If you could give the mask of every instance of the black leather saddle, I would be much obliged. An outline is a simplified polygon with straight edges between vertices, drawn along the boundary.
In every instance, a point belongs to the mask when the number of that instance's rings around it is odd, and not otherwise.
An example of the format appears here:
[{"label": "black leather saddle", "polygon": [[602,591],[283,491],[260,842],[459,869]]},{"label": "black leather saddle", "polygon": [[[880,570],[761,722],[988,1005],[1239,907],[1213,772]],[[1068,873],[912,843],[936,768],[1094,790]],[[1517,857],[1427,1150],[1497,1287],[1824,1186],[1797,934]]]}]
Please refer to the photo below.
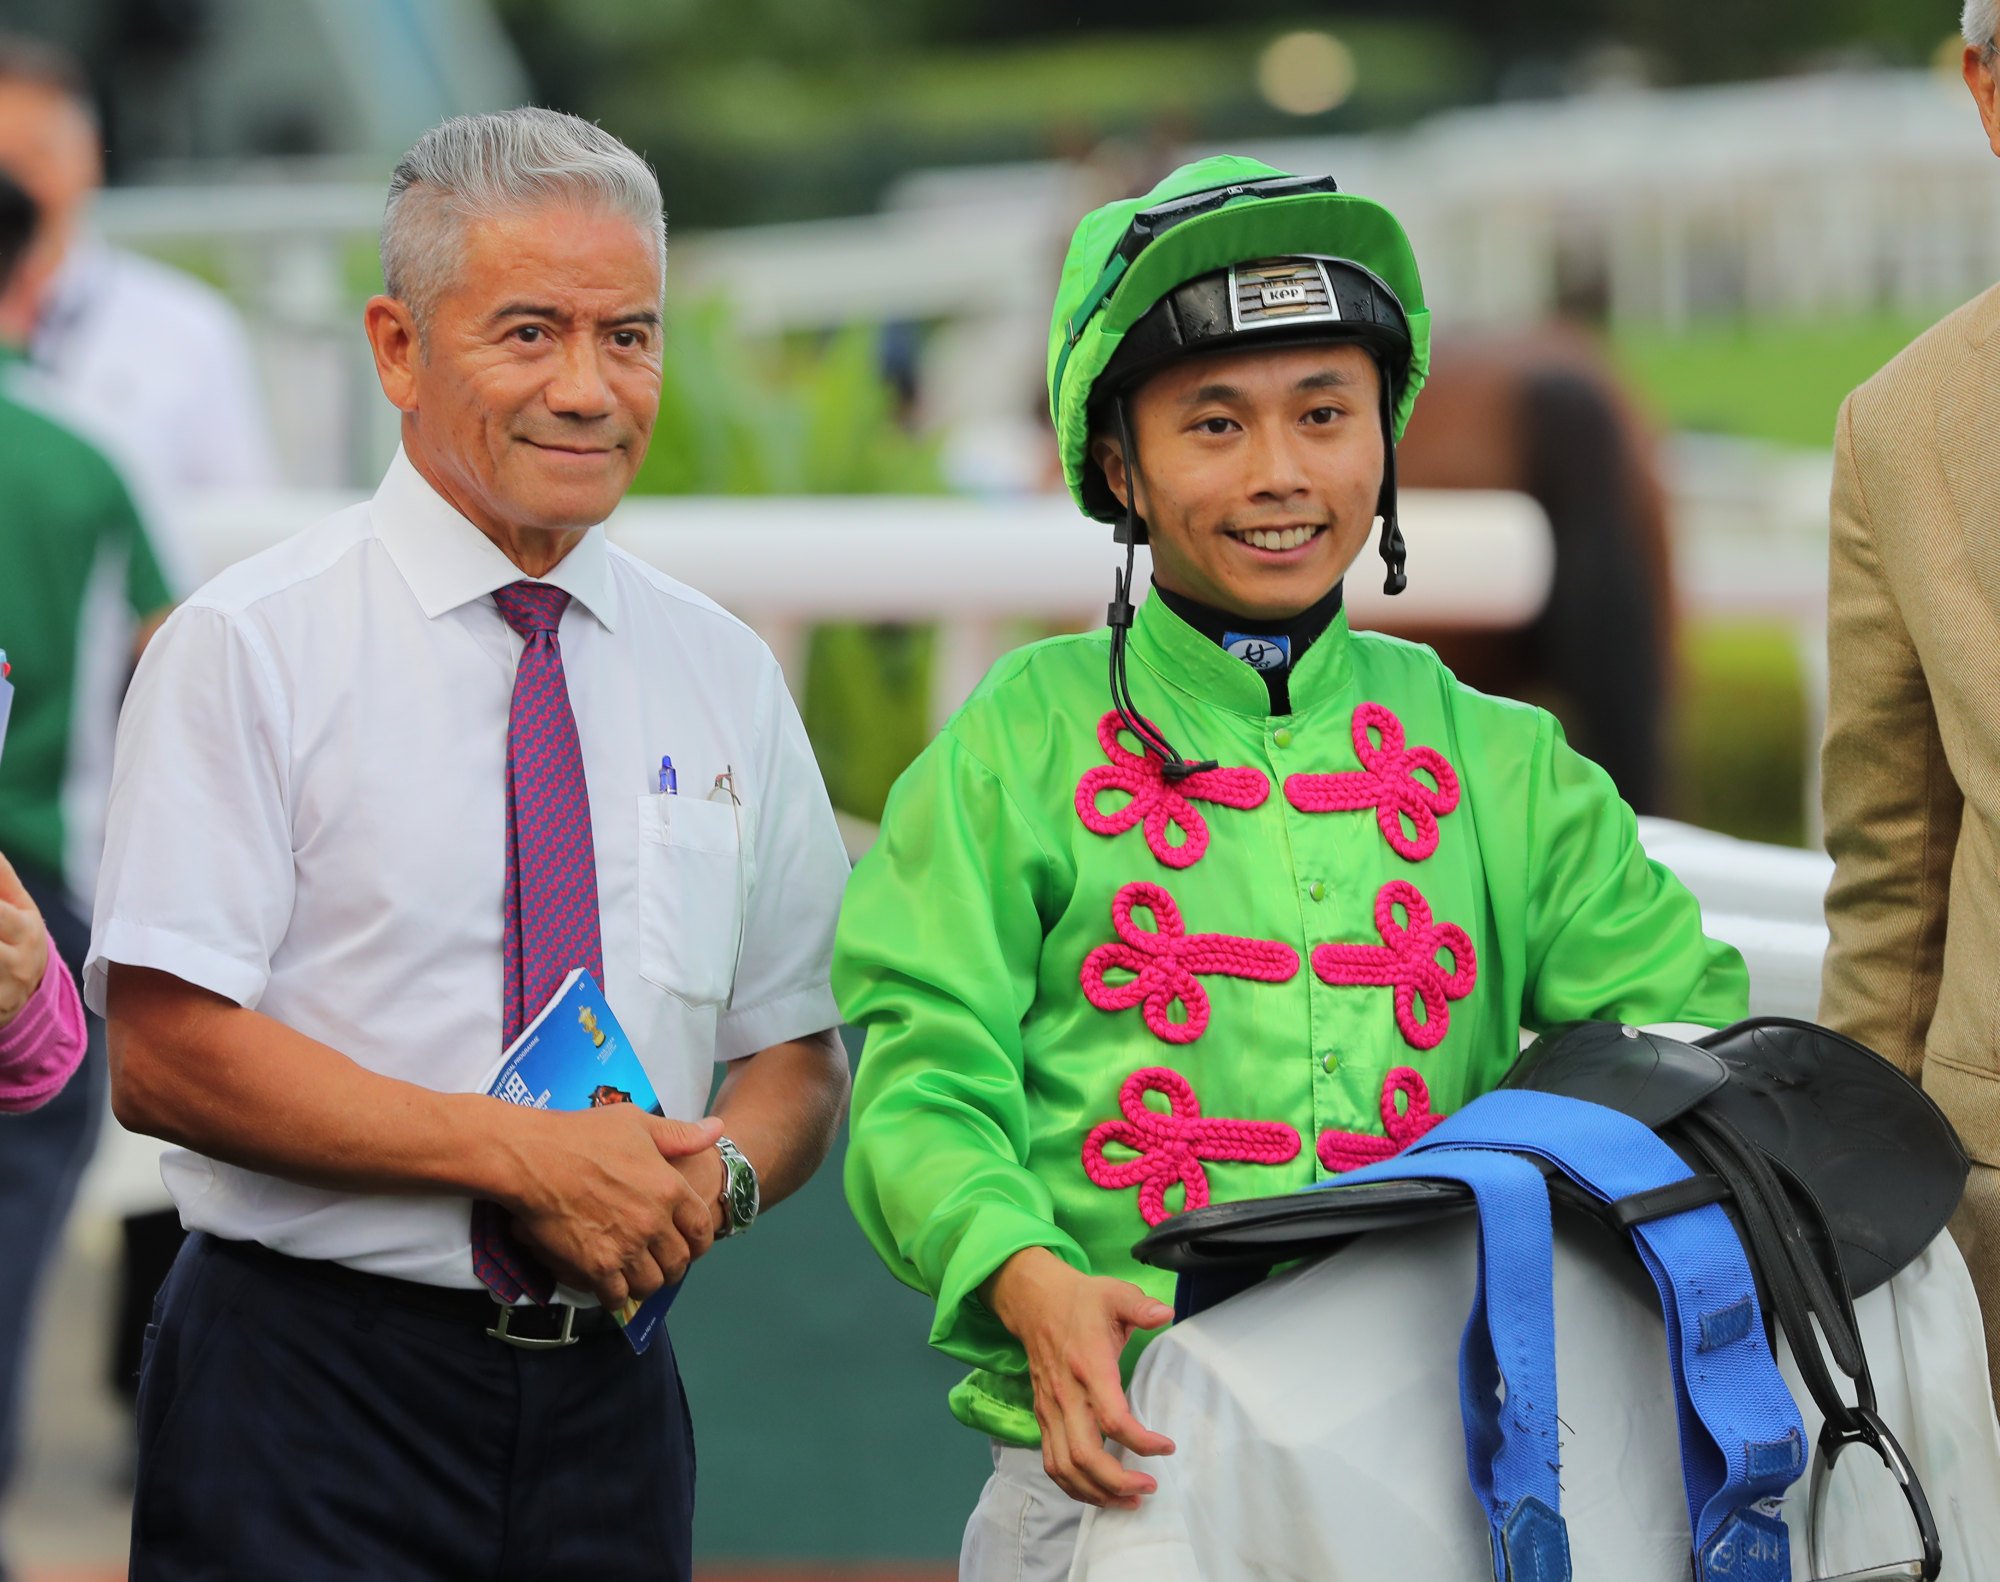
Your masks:
[{"label": "black leather saddle", "polygon": [[[1745,1244],[1767,1315],[1782,1331],[1824,1422],[1813,1474],[1809,1559],[1816,1575],[1819,1513],[1832,1463],[1848,1444],[1866,1443],[1899,1481],[1919,1530],[1925,1555],[1907,1574],[1935,1578],[1942,1559],[1928,1503],[1899,1445],[1879,1414],[1851,1302],[1907,1267],[1943,1230],[1959,1200],[1970,1165],[1954,1130],[1929,1097],[1890,1063],[1849,1039],[1808,1022],[1755,1017],[1690,1044],[1615,1023],[1584,1022],[1553,1030],[1526,1049],[1501,1086],[1550,1092],[1603,1105],[1643,1121],[1674,1148],[1694,1173],[1688,1181],[1605,1205],[1550,1169],[1552,1196],[1628,1233],[1633,1226],[1712,1202],[1725,1207]],[[1395,1181],[1216,1205],[1179,1214],[1152,1230],[1134,1249],[1139,1260],[1180,1273],[1184,1312],[1256,1284],[1272,1266],[1335,1250],[1358,1235],[1474,1209],[1470,1190],[1456,1182]],[[1833,1380],[1835,1368],[1853,1384],[1852,1405]]]}]

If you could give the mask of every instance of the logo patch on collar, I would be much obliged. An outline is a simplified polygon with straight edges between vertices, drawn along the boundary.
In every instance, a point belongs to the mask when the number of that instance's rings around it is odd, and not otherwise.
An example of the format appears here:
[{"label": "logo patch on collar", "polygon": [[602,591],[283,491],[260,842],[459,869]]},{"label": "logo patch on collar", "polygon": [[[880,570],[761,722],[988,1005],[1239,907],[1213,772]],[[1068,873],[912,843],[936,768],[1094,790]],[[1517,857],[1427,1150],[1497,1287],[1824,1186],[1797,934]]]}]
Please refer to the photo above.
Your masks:
[{"label": "logo patch on collar", "polygon": [[1226,652],[1261,672],[1266,672],[1288,668],[1291,662],[1291,639],[1285,635],[1269,636],[1225,631],[1222,645]]}]

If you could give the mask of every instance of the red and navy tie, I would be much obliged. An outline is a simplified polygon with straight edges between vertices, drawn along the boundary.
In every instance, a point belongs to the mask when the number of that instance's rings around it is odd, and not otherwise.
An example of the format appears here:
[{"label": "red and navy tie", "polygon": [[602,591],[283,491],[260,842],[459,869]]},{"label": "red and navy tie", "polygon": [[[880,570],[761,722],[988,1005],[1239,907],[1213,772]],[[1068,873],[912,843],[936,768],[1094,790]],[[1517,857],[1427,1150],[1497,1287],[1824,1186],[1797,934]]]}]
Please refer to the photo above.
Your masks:
[{"label": "red and navy tie", "polygon": [[[559,647],[558,625],[571,596],[560,588],[523,580],[496,590],[493,597],[502,615],[525,641],[512,694],[508,739],[507,852],[503,932],[503,1047],[512,1043],[576,967],[586,968],[603,983],[601,928],[589,802],[582,757]],[[545,1304],[553,1295],[553,1279],[507,1232],[505,1212],[489,1201],[474,1204],[471,1241],[475,1273],[501,1300],[512,1303],[524,1293]]]}]

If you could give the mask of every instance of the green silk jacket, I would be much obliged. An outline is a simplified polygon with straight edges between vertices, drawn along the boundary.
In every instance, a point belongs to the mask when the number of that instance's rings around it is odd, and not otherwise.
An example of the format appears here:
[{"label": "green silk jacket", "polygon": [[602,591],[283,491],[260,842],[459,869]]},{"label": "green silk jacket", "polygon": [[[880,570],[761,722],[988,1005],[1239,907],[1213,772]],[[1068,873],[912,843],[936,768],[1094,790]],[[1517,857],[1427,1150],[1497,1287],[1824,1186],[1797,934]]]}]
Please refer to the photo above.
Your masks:
[{"label": "green silk jacket", "polygon": [[[1173,1279],[1129,1254],[1149,1226],[1188,1206],[1290,1192],[1390,1153],[1500,1080],[1518,1054],[1519,1032],[1583,1018],[1725,1025],[1746,1015],[1747,976],[1738,952],[1705,936],[1694,897],[1638,845],[1634,817],[1602,770],[1570,749],[1550,714],[1461,686],[1426,647],[1350,630],[1343,612],[1290,677],[1291,714],[1271,716],[1264,680],[1152,598],[1140,608],[1127,651],[1135,701],[1187,758],[1219,764],[1174,788],[1109,714],[1107,631],[1037,643],[1005,658],[893,789],[878,842],[853,872],[838,929],[833,982],[844,1016],[866,1032],[853,1098],[846,1190],[859,1222],[896,1277],[936,1298],[931,1343],[976,1369],[950,1396],[961,1421],[1014,1444],[1039,1442],[1024,1352],[977,1295],[1010,1254],[1041,1245],[1082,1271],[1123,1278],[1170,1302]],[[1148,1336],[1127,1347],[1126,1378]]]}]

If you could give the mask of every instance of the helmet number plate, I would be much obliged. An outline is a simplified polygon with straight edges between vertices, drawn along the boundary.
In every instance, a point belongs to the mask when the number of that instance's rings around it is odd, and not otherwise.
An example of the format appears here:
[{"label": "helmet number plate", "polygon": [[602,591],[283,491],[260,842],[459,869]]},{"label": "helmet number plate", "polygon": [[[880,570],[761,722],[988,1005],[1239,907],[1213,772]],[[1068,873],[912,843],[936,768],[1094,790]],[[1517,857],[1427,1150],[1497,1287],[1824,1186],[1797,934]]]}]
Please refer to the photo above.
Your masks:
[{"label": "helmet number plate", "polygon": [[1342,317],[1325,264],[1317,258],[1295,257],[1260,260],[1231,268],[1229,288],[1232,328],[1238,332],[1322,322],[1338,322]]}]

